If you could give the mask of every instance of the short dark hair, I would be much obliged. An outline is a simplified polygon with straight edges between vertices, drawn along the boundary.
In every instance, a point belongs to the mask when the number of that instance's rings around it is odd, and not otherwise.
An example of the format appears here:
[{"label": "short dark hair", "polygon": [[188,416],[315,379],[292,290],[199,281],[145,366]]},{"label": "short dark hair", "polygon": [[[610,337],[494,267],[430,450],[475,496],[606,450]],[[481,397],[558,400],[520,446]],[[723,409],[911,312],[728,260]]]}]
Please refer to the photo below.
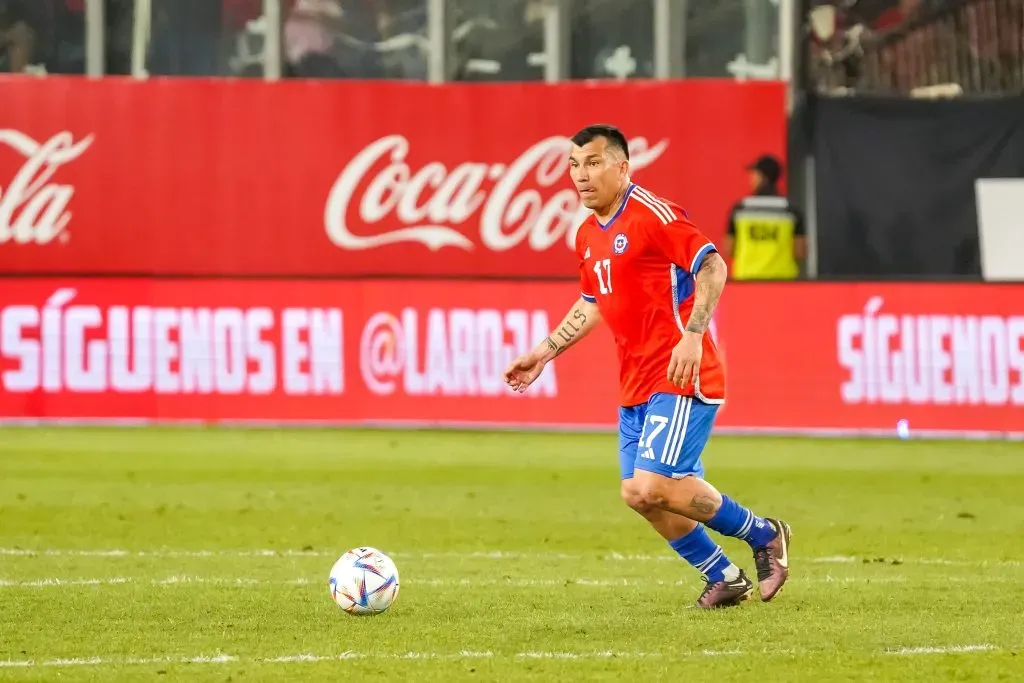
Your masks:
[{"label": "short dark hair", "polygon": [[629,155],[628,142],[625,136],[617,127],[606,124],[593,124],[582,129],[572,136],[571,141],[577,146],[581,146],[585,145],[599,137],[603,137],[607,139],[609,148],[617,149],[621,151],[628,161]]}]

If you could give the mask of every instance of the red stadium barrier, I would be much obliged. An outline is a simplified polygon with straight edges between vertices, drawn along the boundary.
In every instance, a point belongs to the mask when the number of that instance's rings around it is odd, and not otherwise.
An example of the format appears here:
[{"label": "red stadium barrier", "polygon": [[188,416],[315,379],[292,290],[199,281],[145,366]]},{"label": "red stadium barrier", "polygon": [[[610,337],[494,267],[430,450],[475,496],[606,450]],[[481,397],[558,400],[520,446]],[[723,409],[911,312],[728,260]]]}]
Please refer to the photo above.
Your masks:
[{"label": "red stadium barrier", "polygon": [[394,82],[290,82],[171,80],[4,79],[0,120],[0,270],[9,273],[331,277],[369,275],[572,277],[571,241],[581,216],[578,199],[566,176],[566,136],[595,119],[608,118],[631,136],[636,180],[681,203],[713,239],[721,236],[731,204],[748,189],[744,167],[762,152],[785,156],[785,84],[698,80],[686,82],[432,85]]},{"label": "red stadium barrier", "polygon": [[[575,283],[460,283],[444,281],[241,282],[224,280],[6,279],[0,295],[0,417],[8,419],[97,419],[446,424],[587,428],[613,427],[616,415],[616,362],[612,341],[603,329],[558,360],[528,394],[507,392],[499,375],[512,356],[542,339],[576,296]],[[1024,435],[1024,285],[972,284],[789,284],[729,284],[716,317],[714,332],[726,356],[728,398],[718,421],[723,430],[772,430],[781,432],[894,433],[897,421],[907,419],[912,433],[931,435]]]}]

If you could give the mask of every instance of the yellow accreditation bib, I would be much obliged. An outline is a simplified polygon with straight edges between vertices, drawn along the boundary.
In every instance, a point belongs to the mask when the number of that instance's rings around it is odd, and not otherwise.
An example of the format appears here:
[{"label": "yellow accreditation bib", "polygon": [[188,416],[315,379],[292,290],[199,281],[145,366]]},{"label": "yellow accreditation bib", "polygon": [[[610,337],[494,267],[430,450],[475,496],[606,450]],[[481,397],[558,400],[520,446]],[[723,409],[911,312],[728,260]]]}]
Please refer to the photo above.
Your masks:
[{"label": "yellow accreditation bib", "polygon": [[743,199],[733,216],[734,228],[734,254],[732,272],[735,279],[771,279],[786,280],[795,279],[799,274],[799,265],[794,255],[794,242],[796,227],[796,218],[789,210],[787,201],[784,197],[764,196],[753,196]]}]

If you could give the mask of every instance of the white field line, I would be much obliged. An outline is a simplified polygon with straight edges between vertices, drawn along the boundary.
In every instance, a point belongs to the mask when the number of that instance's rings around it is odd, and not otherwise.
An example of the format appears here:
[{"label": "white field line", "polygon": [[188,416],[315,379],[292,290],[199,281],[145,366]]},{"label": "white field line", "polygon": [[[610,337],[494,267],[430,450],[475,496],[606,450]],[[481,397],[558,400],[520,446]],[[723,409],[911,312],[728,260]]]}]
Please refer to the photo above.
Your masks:
[{"label": "white field line", "polygon": [[989,652],[999,650],[996,646],[985,644],[980,645],[959,645],[940,647],[930,646],[903,648],[895,650],[888,650],[885,654],[902,655],[954,654],[981,652]]},{"label": "white field line", "polygon": [[[740,650],[700,650],[673,652],[612,651],[575,652],[563,651],[529,651],[506,655],[485,652],[465,651],[450,653],[425,652],[387,653],[363,653],[350,651],[328,655],[305,653],[272,657],[242,657],[224,654],[184,657],[104,657],[100,656],[18,660],[0,660],[0,668],[28,668],[45,667],[64,668],[88,666],[117,666],[148,665],[249,663],[254,664],[293,664],[363,660],[468,660],[491,659],[535,660],[539,659],[570,660],[634,659],[667,657],[682,658],[732,656],[747,654]],[[943,654],[965,654],[999,651],[995,645],[972,645],[917,647],[883,651],[879,654],[914,655]],[[788,649],[785,654],[799,654]],[[774,650],[770,654],[778,655],[780,651]]]},{"label": "white field line", "polygon": [[[52,577],[33,579],[0,579],[0,589],[13,589],[131,585],[154,586],[208,585],[219,586],[278,587],[327,585],[326,579],[301,578],[286,580],[175,575],[160,579],[144,579],[128,577],[86,578],[67,579]],[[402,586],[454,587],[558,587],[609,588],[613,587],[696,586],[695,580],[673,580],[630,578],[614,578],[518,579],[514,578],[484,579],[433,578],[401,580]],[[875,578],[826,575],[822,577],[795,577],[790,580],[793,585],[819,584],[828,585],[930,583],[983,583],[994,584],[1019,582],[1017,578],[1010,576],[960,577],[936,577],[930,580],[919,577],[889,576]]]},{"label": "white field line", "polygon": [[[223,558],[232,557],[255,558],[293,558],[313,557],[338,558],[341,552],[293,550],[272,550],[268,549],[219,551],[158,549],[154,550],[98,549],[40,549],[0,548],[0,556],[49,557],[170,558]],[[663,561],[680,562],[679,558],[671,555],[627,554],[612,553],[591,555],[555,553],[537,553],[506,551],[446,552],[399,552],[387,553],[397,560],[405,559],[420,560],[446,559],[461,560],[555,560],[578,561],[589,560],[639,562]],[[812,564],[892,564],[962,566],[969,567],[1024,566],[1024,560],[964,560],[940,558],[879,558],[838,555],[806,558],[796,557],[797,562]]]},{"label": "white field line", "polygon": [[[534,651],[517,653],[510,655],[496,655],[492,652],[463,651],[454,653],[420,652],[392,653],[363,653],[348,651],[333,655],[321,655],[309,653],[271,657],[258,657],[246,658],[223,654],[211,656],[185,657],[150,657],[146,658],[126,657],[101,657],[59,658],[40,660],[0,660],[0,668],[96,666],[171,664],[216,664],[244,662],[258,664],[284,664],[330,662],[365,659],[378,660],[465,660],[499,658],[526,659],[561,659],[580,660],[659,657],[667,655],[663,653],[647,652],[610,651],[580,652]],[[682,657],[710,657],[742,654],[737,650],[727,651],[703,650],[667,654]]]},{"label": "white field line", "polygon": [[[327,580],[320,581],[303,578],[277,581],[248,578],[203,577],[199,576],[172,576],[167,578],[150,580],[124,577],[78,579],[49,578],[26,580],[0,580],[0,588],[38,588],[84,586],[106,586],[131,584],[151,586],[204,585],[267,586],[301,586],[323,584],[327,586]],[[597,579],[581,578],[574,579],[443,579],[401,580],[401,586],[470,587],[503,586],[508,587],[539,587],[576,586],[593,588],[643,586],[676,586],[695,585],[693,581],[677,581],[634,579]],[[816,581],[818,582],[852,583],[857,579],[845,578]],[[907,580],[903,577],[888,577],[887,583],[901,583]]]},{"label": "white field line", "polygon": [[[1,417],[0,426],[21,427],[84,428],[108,426],[115,427],[134,427],[157,426],[188,429],[208,426],[247,429],[294,429],[311,428],[407,430],[441,430],[452,429],[504,433],[508,432],[534,434],[557,433],[616,434],[616,425],[594,424],[587,425],[554,423],[548,424],[445,420],[230,420],[119,418],[35,418]],[[716,432],[727,436],[849,438],[863,438],[898,439],[897,430],[890,428],[870,428],[862,429],[837,427],[810,428],[736,427],[716,427]],[[914,429],[910,436],[915,439],[969,440],[1024,440],[1024,431],[948,430]]]}]

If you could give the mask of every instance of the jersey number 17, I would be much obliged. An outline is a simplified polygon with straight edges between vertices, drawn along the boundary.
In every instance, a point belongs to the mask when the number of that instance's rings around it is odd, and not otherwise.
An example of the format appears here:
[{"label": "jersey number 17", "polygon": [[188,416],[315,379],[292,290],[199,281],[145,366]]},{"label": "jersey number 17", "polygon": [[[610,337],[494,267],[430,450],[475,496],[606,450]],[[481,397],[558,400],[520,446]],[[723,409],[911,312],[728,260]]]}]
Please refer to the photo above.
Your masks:
[{"label": "jersey number 17", "polygon": [[612,290],[611,263],[610,258],[597,261],[594,265],[594,271],[597,277],[599,286],[600,293],[603,295],[611,294]]}]

